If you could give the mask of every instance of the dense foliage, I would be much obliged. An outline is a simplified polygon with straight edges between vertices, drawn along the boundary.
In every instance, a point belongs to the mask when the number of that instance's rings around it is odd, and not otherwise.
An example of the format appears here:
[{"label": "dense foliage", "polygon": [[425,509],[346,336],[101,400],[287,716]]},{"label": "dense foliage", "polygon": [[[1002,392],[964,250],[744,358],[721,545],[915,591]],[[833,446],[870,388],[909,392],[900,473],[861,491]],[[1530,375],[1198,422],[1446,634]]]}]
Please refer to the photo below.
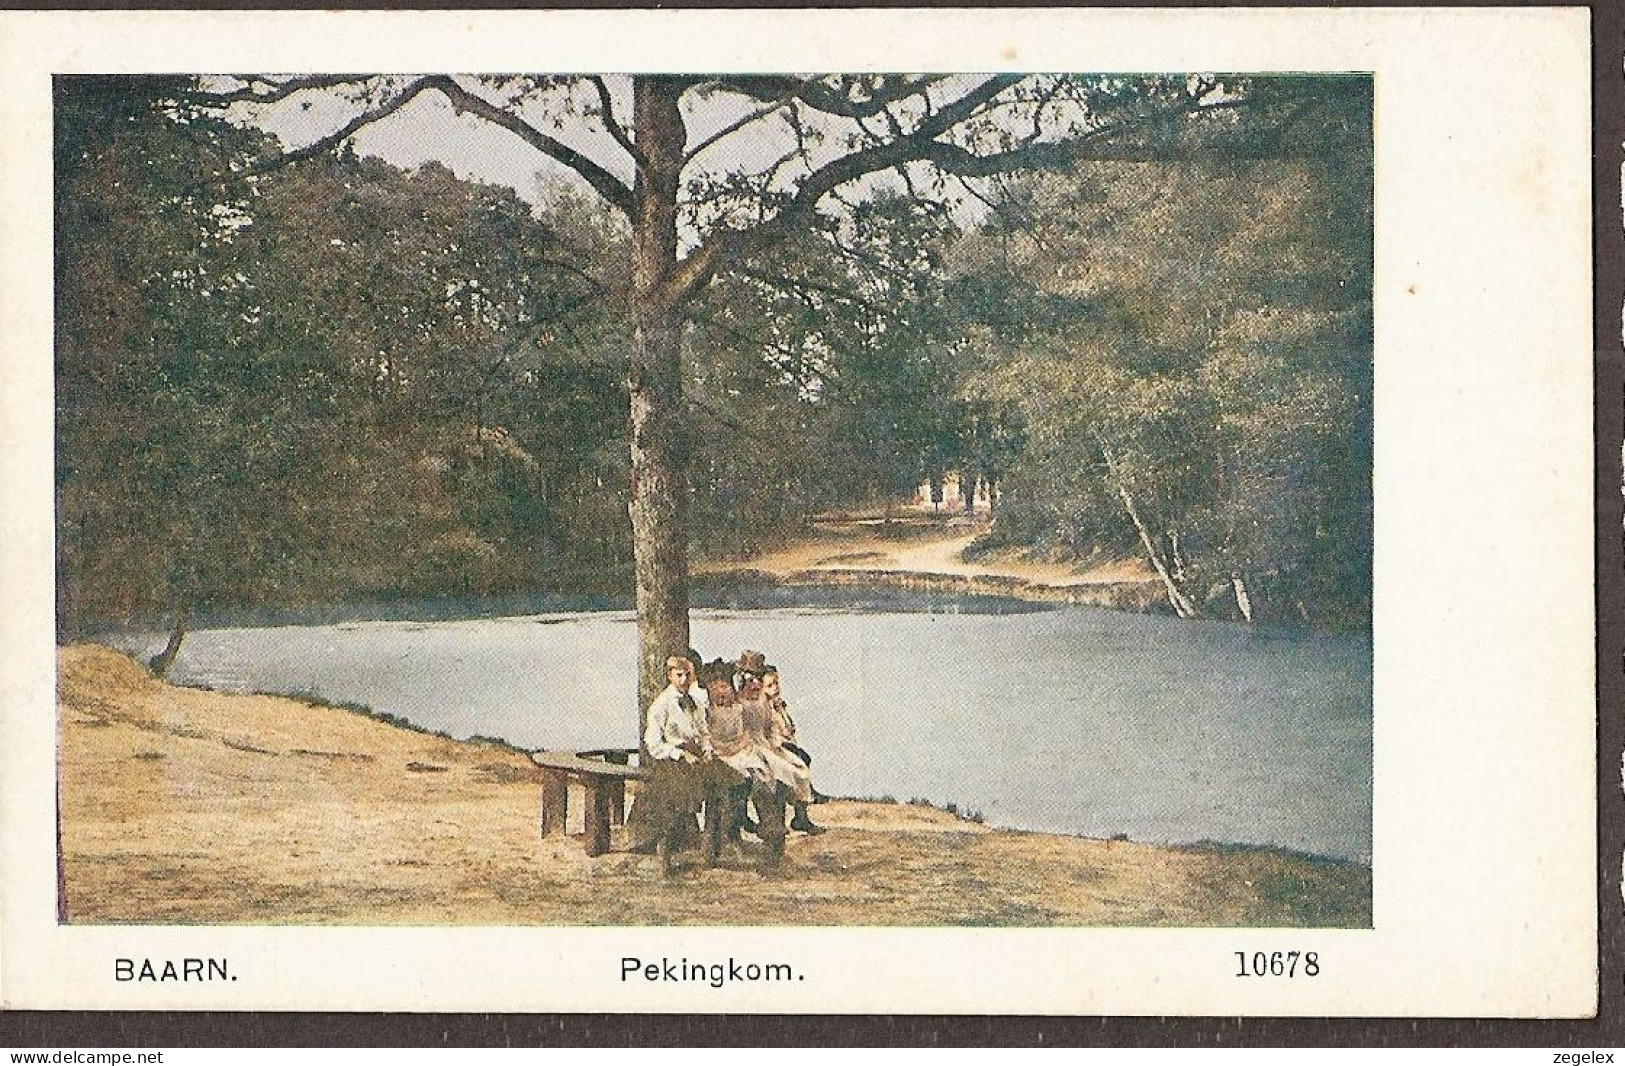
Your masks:
[{"label": "dense foliage", "polygon": [[1105,546],[1147,558],[1180,615],[1208,613],[1342,623],[1369,618],[1372,465],[1370,116],[1361,82],[1335,83],[1337,105],[1299,135],[1309,152],[1242,164],[1224,160],[1100,165],[1083,174],[1026,181],[1002,221],[963,246],[976,287],[997,287],[965,333],[981,364],[961,381],[962,391],[999,402],[1024,429],[1024,444],[1006,466],[1000,537],[1017,543],[1060,542],[1076,553]]},{"label": "dense foliage", "polygon": [[258,146],[242,131],[148,99],[59,162],[57,388],[60,623],[64,629],[209,603],[282,603],[370,596],[528,589],[626,556],[625,538],[603,537],[620,469],[622,385],[614,368],[595,361],[602,331],[616,328],[587,265],[600,258],[568,241],[595,237],[566,206],[547,224],[509,192],[459,181],[441,166],[406,174],[374,160],[316,159],[241,184],[237,195],[223,198],[207,179],[238,167]]},{"label": "dense foliage", "polygon": [[[539,207],[430,163],[410,172],[342,151],[259,171],[266,137],[191,106],[168,79],[65,79],[58,87],[57,435],[59,626],[63,632],[217,604],[277,604],[430,594],[631,588],[626,350],[634,327],[624,281],[628,231],[602,204],[562,195]],[[997,207],[973,223],[913,186],[879,187],[781,241],[740,253],[686,306],[682,335],[691,546],[710,556],[742,556],[789,535],[816,512],[898,502],[949,472],[995,487],[1000,542],[1149,558],[1181,614],[1220,612],[1348,622],[1370,610],[1370,101],[1350,82],[1282,158],[1101,163],[1001,184]]]}]

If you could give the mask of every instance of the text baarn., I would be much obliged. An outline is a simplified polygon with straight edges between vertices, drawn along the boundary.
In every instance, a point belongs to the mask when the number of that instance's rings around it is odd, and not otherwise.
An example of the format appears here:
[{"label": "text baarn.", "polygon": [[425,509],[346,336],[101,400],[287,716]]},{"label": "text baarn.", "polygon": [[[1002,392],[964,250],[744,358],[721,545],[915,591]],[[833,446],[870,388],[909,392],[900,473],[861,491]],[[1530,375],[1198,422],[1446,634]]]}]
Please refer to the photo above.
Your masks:
[{"label": "text baarn.", "polygon": [[229,974],[227,958],[138,959],[116,958],[115,963],[115,980],[120,981],[154,982],[233,981],[237,978]]}]

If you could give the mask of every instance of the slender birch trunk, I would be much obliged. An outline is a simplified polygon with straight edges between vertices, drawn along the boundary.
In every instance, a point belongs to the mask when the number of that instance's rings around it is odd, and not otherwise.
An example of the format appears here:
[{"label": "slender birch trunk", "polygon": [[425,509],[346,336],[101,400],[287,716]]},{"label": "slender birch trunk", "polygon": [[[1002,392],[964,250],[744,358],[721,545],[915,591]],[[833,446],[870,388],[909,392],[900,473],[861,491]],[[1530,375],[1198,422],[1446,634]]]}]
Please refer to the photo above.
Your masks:
[{"label": "slender birch trunk", "polygon": [[1250,594],[1243,575],[1238,572],[1233,572],[1230,578],[1237,608],[1244,620],[1250,624],[1254,619]]},{"label": "slender birch trunk", "polygon": [[1120,474],[1116,459],[1110,447],[1103,441],[1098,441],[1114,486],[1139,536],[1148,558],[1162,581],[1170,603],[1180,618],[1194,618],[1199,616],[1200,612],[1194,603],[1180,589],[1142,519],[1133,498]]}]

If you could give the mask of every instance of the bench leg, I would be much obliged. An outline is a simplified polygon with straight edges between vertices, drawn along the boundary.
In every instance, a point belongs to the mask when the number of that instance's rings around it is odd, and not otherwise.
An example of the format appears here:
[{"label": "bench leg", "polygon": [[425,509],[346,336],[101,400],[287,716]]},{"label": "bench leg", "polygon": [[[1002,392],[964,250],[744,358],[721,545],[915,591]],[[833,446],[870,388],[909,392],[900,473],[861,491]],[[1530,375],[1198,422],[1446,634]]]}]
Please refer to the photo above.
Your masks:
[{"label": "bench leg", "polygon": [[591,858],[609,851],[611,801],[611,789],[608,782],[594,777],[585,782],[586,799],[585,822],[585,842],[586,854]]},{"label": "bench leg", "polygon": [[[625,794],[626,788],[624,779],[615,779],[610,786],[610,813],[611,825],[623,825],[625,813]],[[609,763],[624,766],[629,764],[629,751],[610,751],[604,753],[603,758]]]},{"label": "bench leg", "polygon": [[544,838],[555,832],[564,834],[568,800],[568,787],[566,774],[563,770],[543,769],[543,776],[540,818],[541,834]]}]

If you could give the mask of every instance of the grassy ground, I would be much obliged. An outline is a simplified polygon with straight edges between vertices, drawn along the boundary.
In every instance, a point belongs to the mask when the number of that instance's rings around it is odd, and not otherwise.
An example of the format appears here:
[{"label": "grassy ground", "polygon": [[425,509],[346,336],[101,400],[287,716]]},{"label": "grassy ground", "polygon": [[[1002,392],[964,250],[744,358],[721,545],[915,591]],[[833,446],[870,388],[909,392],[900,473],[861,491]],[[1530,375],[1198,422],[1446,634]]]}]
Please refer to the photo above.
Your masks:
[{"label": "grassy ground", "polygon": [[355,712],[282,697],[238,696],[166,686],[126,656],[95,646],[73,646],[58,652],[64,862],[70,923],[424,924],[1368,926],[1370,919],[1370,869],[1261,849],[1179,848],[995,830],[930,807],[840,800],[815,809],[832,831],[816,838],[792,834],[782,868],[762,874],[748,845],[714,870],[692,864],[676,879],[662,879],[655,858],[618,851],[588,860],[577,838],[538,838],[539,779],[525,756],[497,745],[457,742],[408,730]]}]

